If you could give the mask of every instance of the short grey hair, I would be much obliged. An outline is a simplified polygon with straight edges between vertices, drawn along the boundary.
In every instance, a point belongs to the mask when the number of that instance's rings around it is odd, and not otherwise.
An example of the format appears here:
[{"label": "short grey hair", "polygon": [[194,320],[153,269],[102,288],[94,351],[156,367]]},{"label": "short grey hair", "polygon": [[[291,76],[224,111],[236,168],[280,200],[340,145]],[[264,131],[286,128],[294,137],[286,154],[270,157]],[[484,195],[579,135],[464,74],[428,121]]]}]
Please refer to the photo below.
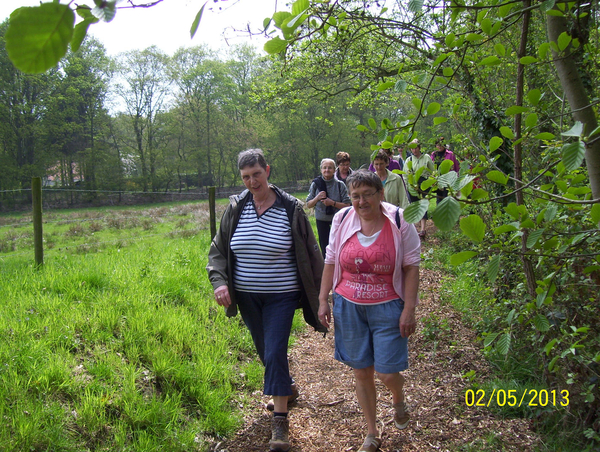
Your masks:
[{"label": "short grey hair", "polygon": [[239,153],[237,162],[239,171],[247,167],[251,167],[257,164],[259,164],[263,169],[267,170],[267,164],[264,155],[263,151],[260,149],[248,149]]},{"label": "short grey hair", "polygon": [[331,162],[333,165],[335,170],[337,166],[334,160],[330,158],[323,158],[320,163],[319,169],[320,168],[322,168],[323,164],[327,162]]},{"label": "short grey hair", "polygon": [[349,191],[354,188],[356,188],[364,185],[369,186],[375,188],[378,192],[383,190],[383,185],[379,176],[375,173],[365,169],[361,169],[353,172],[347,177],[346,182]]}]

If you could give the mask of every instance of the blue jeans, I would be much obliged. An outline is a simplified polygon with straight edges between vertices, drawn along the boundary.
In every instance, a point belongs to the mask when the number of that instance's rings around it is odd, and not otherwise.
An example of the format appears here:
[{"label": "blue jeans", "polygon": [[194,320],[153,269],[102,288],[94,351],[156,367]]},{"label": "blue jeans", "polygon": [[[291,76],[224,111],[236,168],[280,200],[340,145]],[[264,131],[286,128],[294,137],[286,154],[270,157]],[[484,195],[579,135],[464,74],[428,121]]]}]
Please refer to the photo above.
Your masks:
[{"label": "blue jeans", "polygon": [[264,386],[264,394],[275,396],[288,396],[292,395],[291,385],[293,382],[290,376],[287,352],[288,344],[293,318],[301,295],[300,291],[279,293],[256,293],[236,291],[235,295],[242,318],[249,330],[260,358],[265,367]]}]

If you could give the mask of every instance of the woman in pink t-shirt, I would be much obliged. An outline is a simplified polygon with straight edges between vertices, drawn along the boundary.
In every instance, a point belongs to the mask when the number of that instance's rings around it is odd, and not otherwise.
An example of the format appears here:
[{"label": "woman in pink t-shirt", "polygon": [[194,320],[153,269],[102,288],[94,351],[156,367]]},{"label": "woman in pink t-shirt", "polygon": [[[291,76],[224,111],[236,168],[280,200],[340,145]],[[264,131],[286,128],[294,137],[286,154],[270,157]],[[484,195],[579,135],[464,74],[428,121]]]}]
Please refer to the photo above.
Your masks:
[{"label": "woman in pink t-shirt", "polygon": [[[365,417],[368,430],[367,435],[359,451],[374,452],[382,445],[376,420],[376,399],[375,372],[392,393],[395,426],[402,430],[410,422],[403,391],[404,377],[399,373],[408,368],[408,338],[416,329],[415,313],[419,280],[420,240],[414,225],[406,223],[402,217],[403,210],[385,202],[382,183],[377,175],[369,171],[360,170],[351,174],[347,180],[352,207],[341,210],[334,216],[326,257],[319,299],[319,320],[326,328],[331,321],[332,313],[335,320],[335,358],[354,369],[357,398]],[[333,312],[328,303],[329,293],[333,289]]]}]

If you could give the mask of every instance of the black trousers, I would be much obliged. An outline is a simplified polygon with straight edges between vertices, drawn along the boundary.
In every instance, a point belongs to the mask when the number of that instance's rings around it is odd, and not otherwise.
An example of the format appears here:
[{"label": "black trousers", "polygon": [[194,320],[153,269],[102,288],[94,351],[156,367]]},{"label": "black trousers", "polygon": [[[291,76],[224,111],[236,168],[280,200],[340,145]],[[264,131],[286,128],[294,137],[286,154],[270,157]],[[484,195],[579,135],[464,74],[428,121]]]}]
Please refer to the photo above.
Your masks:
[{"label": "black trousers", "polygon": [[331,228],[332,221],[328,221],[316,220],[316,224],[318,236],[319,244],[322,252],[323,258],[325,258],[326,252],[326,248],[329,242],[329,236]]}]

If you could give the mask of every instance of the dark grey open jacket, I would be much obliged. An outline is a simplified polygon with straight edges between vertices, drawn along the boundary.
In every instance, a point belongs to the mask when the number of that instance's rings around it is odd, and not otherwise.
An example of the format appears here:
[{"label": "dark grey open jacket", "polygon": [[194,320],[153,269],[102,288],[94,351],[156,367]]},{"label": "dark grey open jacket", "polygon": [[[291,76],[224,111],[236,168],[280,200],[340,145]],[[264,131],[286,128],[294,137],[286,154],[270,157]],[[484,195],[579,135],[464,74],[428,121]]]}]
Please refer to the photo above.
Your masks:
[{"label": "dark grey open jacket", "polygon": [[[319,303],[318,298],[323,268],[323,259],[309,221],[303,209],[298,200],[275,186],[270,185],[282,202],[290,221],[295,258],[301,289],[301,297],[298,308],[302,308],[305,321],[318,331],[326,333],[327,329],[318,321],[318,313]],[[226,310],[227,316],[232,317],[237,315],[237,306],[233,284],[234,255],[230,247],[230,241],[235,231],[244,205],[250,200],[252,195],[248,190],[244,190],[241,194],[230,196],[230,203],[222,217],[219,229],[211,244],[209,252],[207,270],[210,281],[214,289],[227,284],[232,303]]]}]

